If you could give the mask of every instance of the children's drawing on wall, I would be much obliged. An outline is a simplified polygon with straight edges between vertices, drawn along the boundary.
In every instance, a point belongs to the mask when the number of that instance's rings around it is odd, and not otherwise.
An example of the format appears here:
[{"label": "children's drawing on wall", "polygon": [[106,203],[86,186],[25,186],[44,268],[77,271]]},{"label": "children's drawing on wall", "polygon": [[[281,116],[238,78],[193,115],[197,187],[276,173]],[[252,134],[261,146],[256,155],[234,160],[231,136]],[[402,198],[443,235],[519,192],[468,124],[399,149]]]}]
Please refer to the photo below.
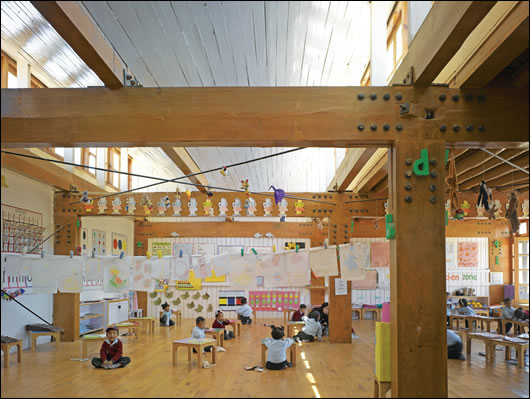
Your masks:
[{"label": "children's drawing on wall", "polygon": [[353,244],[339,245],[339,251],[341,263],[341,278],[345,280],[361,280],[365,278],[366,269],[370,268],[370,243],[357,243]]},{"label": "children's drawing on wall", "polygon": [[181,198],[180,191],[177,190],[174,201],[172,205],[173,209],[173,216],[181,216],[180,213],[182,210],[182,203]]},{"label": "children's drawing on wall", "polygon": [[105,251],[106,243],[106,232],[101,230],[93,229],[92,232],[92,248],[95,252],[96,255],[106,255],[106,249]]},{"label": "children's drawing on wall", "polygon": [[183,255],[181,257],[177,256],[171,258],[171,280],[184,280],[184,281],[189,279],[189,270],[191,266],[191,255]]},{"label": "children's drawing on wall", "polygon": [[387,240],[382,242],[370,242],[371,252],[371,264],[372,268],[383,267],[390,267],[390,244]]},{"label": "children's drawing on wall", "polygon": [[125,292],[128,290],[129,272],[130,263],[126,260],[129,258],[113,258],[111,259],[107,258],[104,263],[104,292]]},{"label": "children's drawing on wall", "polygon": [[157,205],[158,213],[159,216],[163,216],[168,208],[171,206],[169,198],[169,196],[166,196],[161,198]]},{"label": "children's drawing on wall", "polygon": [[282,222],[283,221],[285,220],[286,214],[288,210],[288,202],[286,198],[282,199],[279,205],[279,213],[281,218],[283,218]]},{"label": "children's drawing on wall", "polygon": [[121,208],[122,203],[120,197],[116,197],[112,202],[113,215],[114,214],[120,214]]},{"label": "children's drawing on wall", "polygon": [[213,211],[213,206],[212,202],[210,198],[207,198],[203,203],[204,214],[207,216],[214,216]]},{"label": "children's drawing on wall", "polygon": [[60,292],[65,293],[79,293],[83,291],[83,269],[84,261],[79,257],[68,258],[62,257],[54,257],[53,261],[57,270],[58,276],[57,287]]},{"label": "children's drawing on wall", "polygon": [[247,212],[247,216],[255,216],[256,208],[257,204],[255,200],[251,197],[246,200],[245,206],[244,206]]},{"label": "children's drawing on wall", "polygon": [[274,253],[276,254],[261,255],[257,257],[256,270],[256,274],[264,277],[264,284],[268,287],[283,287],[288,286],[288,276],[285,261],[284,263],[284,258],[281,253]]},{"label": "children's drawing on wall", "polygon": [[232,270],[230,277],[231,286],[238,288],[246,288],[251,287],[255,285],[256,277],[256,256],[249,256],[231,255]]},{"label": "children's drawing on wall", "polygon": [[142,196],[141,204],[139,204],[143,207],[145,215],[150,215],[152,210],[153,210],[153,203],[150,198],[149,195],[150,194],[144,193]]},{"label": "children's drawing on wall", "polygon": [[98,213],[100,214],[104,214],[107,208],[107,200],[106,198],[102,198],[98,200]]},{"label": "children's drawing on wall", "polygon": [[37,294],[53,294],[57,292],[57,282],[58,278],[57,263],[50,257],[46,257],[44,258],[39,258],[23,259],[21,269],[23,275],[31,275],[32,279],[32,293]]},{"label": "children's drawing on wall", "polygon": [[121,255],[121,252],[126,252],[127,246],[127,236],[120,234],[116,233],[112,233],[112,255]]},{"label": "children's drawing on wall", "polygon": [[295,207],[296,213],[297,215],[301,215],[303,213],[304,209],[304,202],[301,200],[297,200],[295,203]]},{"label": "children's drawing on wall", "polygon": [[336,247],[334,246],[326,249],[322,248],[316,249],[310,249],[309,253],[309,257],[310,267],[313,272],[317,277],[334,276],[338,276],[338,265],[336,251]]},{"label": "children's drawing on wall", "polygon": [[461,268],[474,267],[474,268],[478,267],[478,242],[458,242],[458,267]]},{"label": "children's drawing on wall", "polygon": [[152,266],[150,262],[146,262],[146,257],[135,257],[133,261],[131,272],[129,289],[136,291],[145,291],[152,292],[154,289],[154,284],[152,276]]}]

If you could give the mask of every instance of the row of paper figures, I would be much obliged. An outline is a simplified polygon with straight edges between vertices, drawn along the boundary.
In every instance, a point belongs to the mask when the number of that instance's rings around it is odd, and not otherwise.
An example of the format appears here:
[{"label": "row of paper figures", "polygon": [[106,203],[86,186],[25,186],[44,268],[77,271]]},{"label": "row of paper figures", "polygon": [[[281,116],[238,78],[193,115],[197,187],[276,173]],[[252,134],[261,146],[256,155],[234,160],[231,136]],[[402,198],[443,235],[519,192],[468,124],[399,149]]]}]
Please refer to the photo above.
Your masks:
[{"label": "row of paper figures", "polygon": [[[157,204],[158,216],[182,216],[182,200],[176,197],[172,203],[168,196],[164,196]],[[246,199],[244,205],[238,197],[232,203],[232,216],[241,216],[244,208],[247,216],[256,216],[258,204],[254,198],[251,197]],[[203,211],[205,216],[215,216],[214,202],[208,197],[202,204]],[[217,204],[219,217],[226,217],[230,205],[225,198],[221,198]],[[197,216],[199,205],[195,198],[191,198],[187,204],[188,211],[186,216]],[[136,208],[136,202],[135,198],[131,196],[126,200],[125,211],[127,214],[134,215]],[[262,204],[264,216],[272,216],[273,207],[274,205],[271,199],[267,198]],[[112,214],[121,214],[122,210],[122,202],[119,196],[112,201]],[[278,205],[279,215],[281,217],[287,215],[289,203],[284,197]],[[105,214],[107,209],[107,198],[100,198],[97,203],[99,214]],[[153,203],[149,200],[142,200],[145,215],[150,215],[154,210]],[[304,210],[304,204],[302,200],[298,200],[294,203],[296,215],[301,215]],[[92,212],[94,207],[93,201],[89,199],[84,205],[86,212]]]}]

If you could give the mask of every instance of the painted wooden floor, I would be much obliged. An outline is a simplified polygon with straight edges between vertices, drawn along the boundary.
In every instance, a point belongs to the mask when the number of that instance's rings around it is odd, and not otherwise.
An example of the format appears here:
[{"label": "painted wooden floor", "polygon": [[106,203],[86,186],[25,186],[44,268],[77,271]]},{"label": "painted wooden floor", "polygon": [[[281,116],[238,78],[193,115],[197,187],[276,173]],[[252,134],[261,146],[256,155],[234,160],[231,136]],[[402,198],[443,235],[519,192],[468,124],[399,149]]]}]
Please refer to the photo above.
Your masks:
[{"label": "painted wooden floor", "polygon": [[[94,369],[89,362],[82,363],[68,360],[81,357],[81,342],[62,343],[61,351],[56,352],[54,344],[39,345],[37,354],[24,350],[22,363],[18,364],[12,361],[8,369],[1,368],[1,397],[261,397],[373,397],[375,323],[371,321],[354,321],[353,325],[360,338],[352,344],[331,344],[327,341],[303,344],[298,347],[298,364],[296,368],[261,373],[253,371],[245,371],[243,367],[260,365],[260,339],[270,335],[270,329],[259,324],[273,320],[258,320],[258,325],[242,326],[242,337],[225,342],[227,352],[218,354],[217,366],[212,369],[197,369],[196,358],[188,363],[185,350],[180,350],[178,366],[172,366],[171,349],[171,340],[190,336],[193,321],[186,319],[182,326],[161,328],[157,326],[153,336],[141,335],[137,341],[133,338],[123,337],[125,355],[132,358],[131,364],[123,369],[110,370]],[[524,370],[518,368],[515,362],[505,362],[503,352],[498,352],[495,366],[486,365],[484,357],[477,354],[485,349],[481,342],[474,341],[472,357],[465,361],[449,360],[449,397],[529,397],[529,384],[528,361]],[[97,356],[100,347],[93,343],[89,349],[89,357]],[[11,355],[13,361],[17,355]]]}]

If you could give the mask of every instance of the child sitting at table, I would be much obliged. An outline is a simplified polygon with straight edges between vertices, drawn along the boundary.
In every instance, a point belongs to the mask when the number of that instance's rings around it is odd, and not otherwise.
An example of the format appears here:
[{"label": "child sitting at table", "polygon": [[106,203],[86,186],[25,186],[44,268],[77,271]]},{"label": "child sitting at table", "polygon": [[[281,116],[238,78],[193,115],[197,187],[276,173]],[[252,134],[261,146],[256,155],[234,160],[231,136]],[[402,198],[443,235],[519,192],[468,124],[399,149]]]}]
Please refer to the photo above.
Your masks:
[{"label": "child sitting at table", "polygon": [[228,340],[234,338],[234,334],[233,331],[227,331],[225,328],[226,325],[230,325],[230,321],[226,319],[224,319],[222,310],[218,310],[215,315],[215,319],[212,325],[212,328],[221,328],[225,330],[224,333],[224,340]]},{"label": "child sitting at table", "polygon": [[96,368],[112,369],[116,368],[123,367],[130,363],[130,357],[122,357],[123,349],[122,342],[118,339],[119,332],[118,328],[114,326],[109,326],[106,330],[107,339],[104,341],[100,350],[100,358],[92,358],[92,365]]},{"label": "child sitting at table", "polygon": [[446,292],[446,309],[447,325],[449,326],[450,319],[450,315],[452,314],[454,309],[454,305],[450,302],[449,295],[450,295],[449,292]]},{"label": "child sitting at table", "polygon": [[522,322],[528,322],[529,318],[529,313],[521,307],[519,307],[514,311],[514,315],[513,319]]},{"label": "child sitting at table", "polygon": [[280,370],[287,367],[292,367],[292,363],[288,362],[287,359],[286,352],[289,347],[294,344],[294,340],[291,338],[284,338],[284,326],[278,327],[271,325],[272,330],[271,333],[272,338],[266,338],[261,341],[268,349],[266,368],[272,370]]},{"label": "child sitting at table", "polygon": [[242,297],[241,302],[242,306],[237,309],[236,311],[240,318],[241,322],[241,324],[249,324],[249,326],[252,322],[252,309],[247,303],[247,299]]},{"label": "child sitting at table", "polygon": [[[200,316],[196,318],[196,325],[192,330],[192,338],[197,339],[204,339],[206,338],[205,333],[204,331],[206,327],[206,323],[205,319],[201,316]],[[211,352],[212,346],[208,346],[203,349],[203,353],[207,352]],[[225,352],[226,350],[219,346],[215,348],[219,352]],[[193,353],[197,353],[197,352],[193,347]]]},{"label": "child sitting at table", "polygon": [[298,334],[293,337],[296,342],[306,341],[310,342],[314,341],[314,337],[317,336],[319,341],[322,342],[322,326],[319,321],[320,315],[318,311],[313,311],[307,316],[303,316],[301,320],[305,322],[304,328]]},{"label": "child sitting at table", "polygon": [[466,360],[462,352],[463,347],[462,340],[454,331],[447,329],[447,334],[448,357],[450,359]]},{"label": "child sitting at table", "polygon": [[177,311],[175,310],[170,309],[170,305],[166,302],[165,303],[161,305],[163,311],[162,315],[160,319],[160,325],[163,326],[171,326],[175,325],[175,323],[171,318],[171,314],[173,313],[177,313]]},{"label": "child sitting at table", "polygon": [[307,308],[305,304],[300,304],[299,309],[300,310],[295,311],[292,316],[291,321],[301,321],[302,319],[302,315],[303,317],[306,313]]},{"label": "child sitting at table", "polygon": [[[502,311],[501,320],[512,320],[514,317],[515,308],[512,305],[512,300],[509,298],[505,298],[504,301],[504,306],[502,307]],[[511,329],[512,325],[512,323],[506,323],[506,331],[503,333],[507,335]]]},{"label": "child sitting at table", "polygon": [[[471,316],[475,316],[475,312],[474,311],[468,304],[467,299],[463,298],[460,298],[458,304],[459,302],[459,307],[457,310],[457,314],[462,315]],[[468,326],[468,320],[465,320],[465,324],[466,328],[470,328]]]}]

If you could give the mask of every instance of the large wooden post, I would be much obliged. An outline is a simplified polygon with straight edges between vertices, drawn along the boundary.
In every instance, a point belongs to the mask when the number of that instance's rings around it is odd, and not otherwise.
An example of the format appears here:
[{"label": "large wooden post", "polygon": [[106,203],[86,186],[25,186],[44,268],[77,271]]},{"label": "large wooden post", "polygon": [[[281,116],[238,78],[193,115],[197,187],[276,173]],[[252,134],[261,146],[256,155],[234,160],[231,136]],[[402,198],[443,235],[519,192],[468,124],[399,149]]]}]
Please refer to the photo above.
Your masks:
[{"label": "large wooden post", "polygon": [[[391,312],[392,334],[392,397],[447,397],[447,356],[445,314],[445,259],[444,178],[445,164],[444,141],[397,141],[391,152],[391,211],[395,225],[395,239],[391,241]],[[423,159],[423,170],[413,172],[415,162],[419,162],[422,153]],[[429,174],[425,176],[420,175],[429,167]]]},{"label": "large wooden post", "polygon": [[[336,277],[329,277],[329,339],[331,343],[352,343],[352,331],[351,288],[351,281],[347,281],[347,295],[335,296],[335,281]],[[351,217],[344,214],[344,203],[346,195],[340,193],[336,198],[337,206],[329,218],[329,240],[331,245],[337,245],[349,242],[348,228]],[[339,275],[340,277],[340,258],[339,260]]]}]

